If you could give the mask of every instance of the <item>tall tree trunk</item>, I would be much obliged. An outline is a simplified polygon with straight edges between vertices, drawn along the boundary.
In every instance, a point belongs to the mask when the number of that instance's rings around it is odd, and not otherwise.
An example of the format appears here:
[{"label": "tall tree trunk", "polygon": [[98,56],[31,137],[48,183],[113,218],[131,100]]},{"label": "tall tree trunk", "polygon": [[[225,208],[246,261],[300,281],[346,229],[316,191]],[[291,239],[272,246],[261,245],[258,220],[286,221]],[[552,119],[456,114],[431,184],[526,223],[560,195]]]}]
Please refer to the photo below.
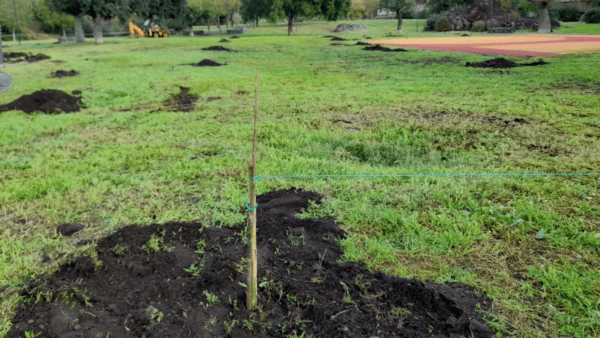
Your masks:
[{"label": "tall tree trunk", "polygon": [[85,41],[85,37],[84,32],[82,26],[82,18],[78,16],[74,16],[74,22],[75,32],[76,42],[80,43],[84,43]]},{"label": "tall tree trunk", "polygon": [[189,36],[192,37],[194,36],[193,27],[193,25],[189,25],[190,33],[189,31]]},{"label": "tall tree trunk", "polygon": [[13,37],[13,42],[16,42],[16,37],[15,28],[13,28],[13,35],[12,33]]},{"label": "tall tree trunk", "polygon": [[397,30],[397,34],[401,34],[402,32],[402,26],[403,24],[401,14],[400,12],[397,13],[398,21]]},{"label": "tall tree trunk", "polygon": [[104,43],[103,42],[103,38],[102,25],[103,20],[101,16],[96,16],[93,20],[93,32],[95,43],[100,44]]},{"label": "tall tree trunk", "polygon": [[540,34],[550,34],[552,31],[551,26],[551,22],[548,10],[548,2],[542,0],[539,4],[540,14],[540,18],[538,32]]},{"label": "tall tree trunk", "polygon": [[66,37],[66,32],[64,26],[62,27],[63,33],[63,37],[67,38]]},{"label": "tall tree trunk", "polygon": [[221,29],[220,20],[220,16],[218,16],[217,19],[217,26],[220,34],[222,33]]},{"label": "tall tree trunk", "polygon": [[208,33],[209,31],[210,33],[210,20],[211,19],[207,20]]},{"label": "tall tree trunk", "polygon": [[288,17],[288,35],[291,36],[293,35],[293,26],[294,14],[292,13],[290,13]]},{"label": "tall tree trunk", "polygon": [[259,19],[257,15],[256,22],[256,27],[259,27]]}]

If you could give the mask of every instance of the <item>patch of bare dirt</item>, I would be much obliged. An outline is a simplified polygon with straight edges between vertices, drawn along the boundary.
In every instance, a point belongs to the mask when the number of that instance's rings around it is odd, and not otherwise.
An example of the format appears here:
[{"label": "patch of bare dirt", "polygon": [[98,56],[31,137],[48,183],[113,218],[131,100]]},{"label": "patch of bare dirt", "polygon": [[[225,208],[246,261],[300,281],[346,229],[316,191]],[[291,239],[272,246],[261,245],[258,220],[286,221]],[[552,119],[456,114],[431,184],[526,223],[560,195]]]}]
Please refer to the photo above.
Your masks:
[{"label": "patch of bare dirt", "polygon": [[75,76],[79,74],[77,71],[73,70],[70,71],[58,70],[51,75],[52,78],[56,78],[69,77]]},{"label": "patch of bare dirt", "polygon": [[190,88],[181,86],[180,89],[180,93],[172,97],[165,101],[165,105],[170,111],[187,112],[192,111],[195,107],[195,102],[199,99],[198,95],[190,94],[189,93]]},{"label": "patch of bare dirt", "polygon": [[[471,287],[455,283],[442,285],[389,276],[381,272],[367,270],[363,263],[343,262],[343,252],[337,241],[347,236],[332,219],[299,218],[295,216],[308,208],[311,202],[320,203],[321,195],[293,189],[267,193],[258,197],[258,269],[259,283],[258,310],[251,311],[246,308],[246,238],[243,234],[245,224],[228,227],[208,227],[198,223],[174,223],[146,226],[128,226],[98,241],[96,246],[97,258],[81,257],[63,266],[53,275],[36,279],[21,295],[25,300],[17,310],[8,338],[23,337],[28,330],[42,337],[142,337],[151,338],[224,337],[228,338],[301,336],[328,337],[354,337],[453,338],[462,337],[491,338],[495,335],[485,323],[478,309],[489,310],[492,301]],[[40,299],[35,297],[40,294],[48,295]]]}]

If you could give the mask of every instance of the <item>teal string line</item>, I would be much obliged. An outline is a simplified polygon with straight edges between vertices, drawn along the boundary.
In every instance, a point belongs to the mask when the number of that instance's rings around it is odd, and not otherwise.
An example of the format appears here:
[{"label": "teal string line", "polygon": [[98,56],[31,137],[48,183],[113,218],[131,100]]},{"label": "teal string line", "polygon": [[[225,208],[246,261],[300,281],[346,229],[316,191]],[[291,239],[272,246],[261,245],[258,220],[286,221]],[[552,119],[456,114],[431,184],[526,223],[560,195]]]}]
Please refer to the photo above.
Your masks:
[{"label": "teal string line", "polygon": [[403,174],[381,175],[259,175],[252,178],[255,183],[261,178],[372,178],[395,177],[490,177],[513,176],[593,176],[597,175],[600,176],[600,173],[520,173],[507,173],[503,174]]},{"label": "teal string line", "polygon": [[250,202],[244,201],[242,202],[245,203],[246,206],[249,211],[252,211],[256,209],[258,205],[258,204],[259,203],[255,204],[254,208],[250,208],[249,203]]}]

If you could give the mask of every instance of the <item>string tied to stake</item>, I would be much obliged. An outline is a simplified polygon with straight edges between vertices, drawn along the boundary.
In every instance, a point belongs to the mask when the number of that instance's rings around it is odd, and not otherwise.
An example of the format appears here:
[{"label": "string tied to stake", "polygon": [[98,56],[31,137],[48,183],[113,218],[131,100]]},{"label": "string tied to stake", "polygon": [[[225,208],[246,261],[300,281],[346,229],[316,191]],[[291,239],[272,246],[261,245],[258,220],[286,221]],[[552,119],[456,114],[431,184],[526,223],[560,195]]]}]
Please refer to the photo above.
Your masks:
[{"label": "string tied to stake", "polygon": [[249,202],[245,201],[242,202],[246,205],[246,206],[249,211],[252,211],[256,209],[258,205],[258,204],[257,202],[253,208],[250,208]]}]

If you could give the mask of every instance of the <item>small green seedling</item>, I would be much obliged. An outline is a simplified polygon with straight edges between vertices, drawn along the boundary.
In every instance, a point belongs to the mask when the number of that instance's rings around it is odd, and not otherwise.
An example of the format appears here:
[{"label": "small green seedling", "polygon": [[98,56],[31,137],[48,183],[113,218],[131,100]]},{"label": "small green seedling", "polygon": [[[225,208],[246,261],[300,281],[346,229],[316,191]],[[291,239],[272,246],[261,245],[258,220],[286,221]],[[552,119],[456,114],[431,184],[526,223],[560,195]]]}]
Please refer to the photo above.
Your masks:
[{"label": "small green seedling", "polygon": [[209,292],[205,290],[203,293],[206,297],[207,299],[207,303],[206,308],[211,307],[220,302],[220,301],[216,295]]},{"label": "small green seedling", "polygon": [[130,248],[126,246],[122,246],[117,244],[114,248],[113,246],[112,252],[117,256],[121,256],[125,254],[129,249]]}]

